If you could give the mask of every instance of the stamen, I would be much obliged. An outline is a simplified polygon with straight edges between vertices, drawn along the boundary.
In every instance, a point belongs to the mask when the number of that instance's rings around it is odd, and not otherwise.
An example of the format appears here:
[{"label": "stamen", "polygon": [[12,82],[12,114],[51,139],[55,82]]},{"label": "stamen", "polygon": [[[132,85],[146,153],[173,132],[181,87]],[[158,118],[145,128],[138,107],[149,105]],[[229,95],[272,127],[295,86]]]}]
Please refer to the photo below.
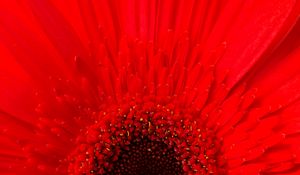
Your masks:
[{"label": "stamen", "polygon": [[175,109],[169,105],[155,105],[152,103],[131,103],[131,107],[123,106],[117,109],[111,109],[110,111],[102,112],[101,120],[89,127],[84,135],[78,139],[78,146],[69,157],[69,174],[129,174],[163,174],[167,175],[172,174],[222,174],[225,165],[220,163],[219,159],[220,142],[217,141],[212,131],[202,125],[196,115],[193,120],[193,114],[184,110]]}]

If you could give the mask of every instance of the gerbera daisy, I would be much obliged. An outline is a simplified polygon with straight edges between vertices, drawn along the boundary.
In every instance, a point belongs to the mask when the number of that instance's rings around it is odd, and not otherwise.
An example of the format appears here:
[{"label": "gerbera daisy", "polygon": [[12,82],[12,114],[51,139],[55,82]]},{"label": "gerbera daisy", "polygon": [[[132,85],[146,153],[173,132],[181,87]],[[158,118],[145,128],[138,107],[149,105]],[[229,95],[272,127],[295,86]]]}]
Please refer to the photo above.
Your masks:
[{"label": "gerbera daisy", "polygon": [[299,145],[300,133],[300,60],[300,23],[298,19],[300,12],[300,2],[295,0],[253,1],[215,0],[173,1],[169,0],[155,1],[80,0],[76,1],[43,0],[13,1],[0,1],[0,174],[100,174],[145,175],[160,174],[164,175],[185,174],[300,174],[300,149]]}]

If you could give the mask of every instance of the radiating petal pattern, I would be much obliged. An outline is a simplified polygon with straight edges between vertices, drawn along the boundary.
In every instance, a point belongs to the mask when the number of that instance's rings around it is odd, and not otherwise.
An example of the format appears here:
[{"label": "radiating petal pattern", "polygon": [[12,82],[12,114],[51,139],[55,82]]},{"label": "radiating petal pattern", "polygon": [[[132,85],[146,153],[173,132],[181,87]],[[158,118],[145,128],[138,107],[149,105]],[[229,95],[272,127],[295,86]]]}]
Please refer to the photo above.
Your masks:
[{"label": "radiating petal pattern", "polygon": [[114,0],[69,0],[63,1],[53,0],[0,1],[0,174],[143,174],[147,173],[158,174],[300,174],[300,151],[299,147],[300,117],[300,35],[300,2],[296,0],[252,1],[216,0],[176,0],[150,1],[126,0],[122,1]]}]

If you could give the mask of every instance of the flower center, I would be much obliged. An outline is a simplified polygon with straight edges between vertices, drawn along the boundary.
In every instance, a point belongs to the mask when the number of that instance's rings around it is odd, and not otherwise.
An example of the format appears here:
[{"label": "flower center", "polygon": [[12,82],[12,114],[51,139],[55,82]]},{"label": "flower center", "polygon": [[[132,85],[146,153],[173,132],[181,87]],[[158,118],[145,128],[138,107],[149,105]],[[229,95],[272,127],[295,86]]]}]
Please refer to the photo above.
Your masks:
[{"label": "flower center", "polygon": [[182,166],[180,161],[176,159],[176,155],[174,150],[169,148],[167,144],[157,141],[152,141],[147,138],[141,139],[137,138],[125,149],[122,150],[118,160],[113,163],[112,174],[117,174],[140,175],[140,174],[147,175],[156,175],[161,174],[168,175],[183,174]]},{"label": "flower center", "polygon": [[169,104],[165,105],[155,105],[155,103],[150,102],[146,103],[131,103],[118,108],[112,108],[109,110],[101,113],[100,120],[88,128],[84,134],[78,138],[76,147],[72,154],[68,157],[69,165],[68,170],[70,174],[104,174],[153,175],[160,174],[164,175],[177,174],[222,174],[224,171],[224,166],[219,159],[220,142],[216,140],[214,133],[203,125],[195,114],[189,111],[176,109]]}]

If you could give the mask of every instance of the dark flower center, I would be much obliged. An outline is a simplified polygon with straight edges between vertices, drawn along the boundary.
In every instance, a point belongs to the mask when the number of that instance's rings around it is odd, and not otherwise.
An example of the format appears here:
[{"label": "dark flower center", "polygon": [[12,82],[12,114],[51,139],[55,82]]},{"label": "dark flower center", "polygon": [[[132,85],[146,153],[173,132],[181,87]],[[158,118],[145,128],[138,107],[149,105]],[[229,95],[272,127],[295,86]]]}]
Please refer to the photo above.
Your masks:
[{"label": "dark flower center", "polygon": [[68,170],[70,174],[111,174],[142,175],[160,174],[164,175],[199,174],[223,174],[224,169],[219,157],[219,143],[216,139],[213,132],[204,126],[192,112],[176,109],[170,105],[156,105],[150,101],[149,103],[138,103],[130,104],[117,108],[112,108],[106,112],[102,112],[100,116],[101,120],[88,128],[85,134],[77,139],[78,144],[76,148],[69,158],[69,168]]},{"label": "dark flower center", "polygon": [[176,159],[177,156],[174,150],[168,147],[168,145],[162,142],[152,141],[147,138],[142,139],[135,139],[127,148],[122,150],[117,161],[113,163],[112,174],[116,174],[139,175],[176,175],[183,174],[182,165],[180,161]]}]

